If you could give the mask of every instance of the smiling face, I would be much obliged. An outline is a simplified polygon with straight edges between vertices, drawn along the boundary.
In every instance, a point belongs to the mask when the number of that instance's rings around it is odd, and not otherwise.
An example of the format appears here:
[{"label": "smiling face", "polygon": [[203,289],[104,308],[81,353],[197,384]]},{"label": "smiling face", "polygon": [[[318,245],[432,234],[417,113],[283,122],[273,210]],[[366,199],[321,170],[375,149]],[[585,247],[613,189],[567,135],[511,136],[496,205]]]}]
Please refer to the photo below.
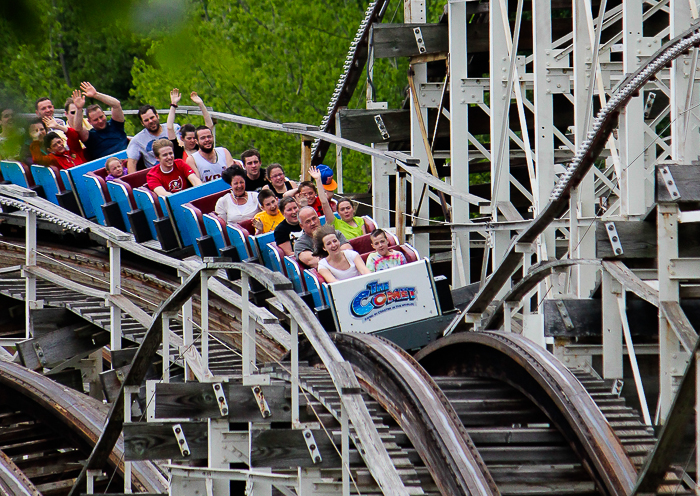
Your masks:
[{"label": "smiling face", "polygon": [[88,123],[93,126],[97,130],[102,130],[106,128],[107,124],[107,119],[105,113],[100,109],[95,109],[90,112],[88,116]]},{"label": "smiling face", "polygon": [[196,132],[196,136],[197,142],[201,150],[206,153],[211,153],[214,148],[214,141],[213,136],[211,130],[207,129],[201,129]]},{"label": "smiling face", "polygon": [[283,188],[286,180],[285,173],[281,167],[276,167],[269,172],[269,179],[273,186],[278,190]]},{"label": "smiling face", "polygon": [[149,109],[147,112],[141,115],[141,120],[143,125],[150,133],[154,134],[158,133],[160,128],[160,124],[158,115],[154,113],[152,109]]},{"label": "smiling face", "polygon": [[0,119],[0,125],[4,129],[5,127],[12,126],[14,123],[14,111],[11,109],[5,109],[4,111],[3,109]]},{"label": "smiling face", "polygon": [[291,224],[295,225],[299,223],[298,214],[299,208],[295,201],[290,203],[286,204],[283,212],[282,212],[284,216],[286,221]]},{"label": "smiling face", "polygon": [[233,177],[231,184],[234,196],[238,197],[242,197],[245,193],[245,179],[239,175]]},{"label": "smiling face", "polygon": [[173,167],[175,158],[173,148],[170,146],[165,146],[158,150],[157,158],[159,159],[161,166],[165,169],[169,169]]},{"label": "smiling face", "polygon": [[28,132],[34,141],[38,140],[42,140],[46,134],[46,130],[42,123],[34,123],[29,126]]},{"label": "smiling face", "polygon": [[264,211],[268,213],[268,215],[272,216],[276,216],[278,211],[278,198],[274,197],[269,197],[264,199],[262,207]]},{"label": "smiling face", "polygon": [[336,235],[337,234],[329,234],[324,236],[322,240],[323,244],[323,248],[331,255],[336,252],[340,249],[340,243]]},{"label": "smiling face", "polygon": [[313,188],[312,188],[308,186],[304,186],[299,189],[299,194],[300,194],[306,198],[308,206],[309,205],[313,205],[311,204],[315,203],[317,197],[316,193]]},{"label": "smiling face", "polygon": [[37,104],[36,111],[36,115],[41,118],[48,117],[52,117],[54,113],[54,106],[50,100],[43,100]]},{"label": "smiling face", "polygon": [[48,151],[56,155],[58,155],[62,154],[66,151],[63,142],[62,138],[58,137],[52,140],[49,147]]}]

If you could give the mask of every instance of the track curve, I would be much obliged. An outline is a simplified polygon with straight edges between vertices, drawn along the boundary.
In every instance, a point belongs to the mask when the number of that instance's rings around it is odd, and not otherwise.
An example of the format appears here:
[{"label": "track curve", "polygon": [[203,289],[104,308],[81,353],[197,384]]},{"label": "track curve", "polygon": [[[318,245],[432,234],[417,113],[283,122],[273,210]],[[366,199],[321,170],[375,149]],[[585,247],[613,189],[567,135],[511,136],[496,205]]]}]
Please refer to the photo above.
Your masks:
[{"label": "track curve", "polygon": [[[0,361],[0,404],[13,407],[20,406],[13,403],[9,405],[12,395],[21,399],[24,407],[29,406],[31,411],[25,412],[34,417],[39,417],[44,420],[43,424],[55,434],[63,437],[76,449],[91,449],[97,441],[102,431],[108,410],[106,405],[74,390],[61,385],[42,375],[10,362]],[[150,462],[132,463],[133,485],[134,490],[139,492],[166,493],[168,489],[167,481],[156,467]],[[117,468],[120,481],[123,476],[123,442],[119,442],[111,454],[109,463],[112,469]],[[53,452],[54,448],[46,447]],[[18,457],[21,453],[19,447],[18,452]]]},{"label": "track curve", "polygon": [[471,332],[455,334],[434,342],[416,354],[415,358],[432,376],[473,377],[496,379],[515,387],[542,409],[557,427],[580,458],[602,494],[624,496],[631,493],[636,479],[636,471],[619,440],[590,396],[573,374],[550,353],[517,334],[498,332]]}]

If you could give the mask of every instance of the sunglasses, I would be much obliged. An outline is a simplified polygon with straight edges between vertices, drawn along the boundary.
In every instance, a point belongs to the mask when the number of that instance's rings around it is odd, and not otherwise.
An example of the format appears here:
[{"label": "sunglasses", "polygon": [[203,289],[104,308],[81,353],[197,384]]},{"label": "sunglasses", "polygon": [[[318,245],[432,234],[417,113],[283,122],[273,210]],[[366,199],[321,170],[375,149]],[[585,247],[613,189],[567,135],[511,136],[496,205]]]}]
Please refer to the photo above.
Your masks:
[{"label": "sunglasses", "polygon": [[76,111],[69,111],[70,116],[71,115],[75,115],[76,113]]}]

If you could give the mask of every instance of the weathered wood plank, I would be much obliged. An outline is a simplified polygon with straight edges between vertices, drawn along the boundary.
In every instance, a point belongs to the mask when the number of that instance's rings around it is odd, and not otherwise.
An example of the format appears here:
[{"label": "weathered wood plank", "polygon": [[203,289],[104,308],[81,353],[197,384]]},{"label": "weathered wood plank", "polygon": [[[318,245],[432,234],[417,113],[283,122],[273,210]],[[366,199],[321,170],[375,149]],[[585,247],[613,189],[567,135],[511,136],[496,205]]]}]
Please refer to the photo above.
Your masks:
[{"label": "weathered wood plank", "polygon": [[173,428],[176,423],[137,422],[124,424],[124,449],[126,461],[168,459],[183,460],[206,459],[208,455],[207,436],[207,422],[179,422],[190,450],[190,456],[184,457],[181,452]]},{"label": "weathered wood plank", "polygon": [[678,302],[666,301],[661,301],[659,308],[686,351],[691,352],[695,347],[698,337],[697,333],[688,319]]},{"label": "weathered wood plank", "polygon": [[[256,429],[251,431],[251,467],[269,467],[273,468],[304,467],[325,468],[341,466],[341,460],[334,444],[323,430],[312,430],[313,438],[322,458],[321,462],[314,464],[305,440],[302,430],[284,429],[278,429],[262,430]],[[355,450],[355,462],[360,461]]]},{"label": "weathered wood plank", "polygon": [[[340,124],[342,137],[360,143],[378,143],[410,140],[410,111],[401,109],[379,110],[353,109],[342,109],[337,114]],[[386,140],[380,132],[375,119],[376,114],[381,117],[389,136]],[[446,133],[449,137],[449,127]]]},{"label": "weathered wood plank", "polygon": [[[677,203],[690,202],[696,202],[700,201],[700,167],[693,165],[657,165],[655,173],[656,179],[656,202],[673,202]],[[661,173],[662,166],[668,168],[677,189],[680,194],[680,199],[672,198],[666,186]]]},{"label": "weathered wood plank", "polygon": [[[449,43],[448,26],[444,24],[394,24],[385,23],[372,25],[372,42],[374,49],[374,57],[383,58],[414,56],[432,53],[447,52]],[[415,27],[421,30],[421,40],[424,45],[424,50],[420,51],[414,31]]]},{"label": "weathered wood plank", "polygon": [[[603,222],[597,222],[596,229],[596,258],[610,258],[618,259],[635,258],[657,258],[657,233],[655,223],[643,221],[616,221],[615,226],[623,248],[623,254],[618,257],[614,254]],[[700,223],[684,223],[679,225],[679,239],[700,239]],[[679,243],[679,257],[700,257],[700,243]]]},{"label": "weathered wood plank", "polygon": [[100,329],[92,324],[81,323],[68,326],[41,336],[18,343],[17,349],[23,364],[32,370],[40,370],[45,367],[52,367],[67,359],[79,356],[84,357],[108,344],[110,339],[109,333]]},{"label": "weathered wood plank", "polygon": [[[162,383],[156,384],[155,407],[155,418],[220,418],[221,415],[211,383]],[[261,387],[271,413],[269,417],[263,418],[260,409],[250,386],[233,383],[224,383],[223,386],[229,408],[228,418],[230,422],[251,422],[262,423],[291,421],[291,389],[289,385],[271,385]],[[300,415],[303,422],[316,420],[313,416],[301,408]],[[302,406],[306,404],[302,397],[301,402]]]},{"label": "weathered wood plank", "polygon": [[149,314],[143,310],[126,297],[123,295],[108,295],[107,299],[137,321],[141,325],[145,328],[149,327],[151,322],[151,318]]},{"label": "weathered wood plank", "polygon": [[603,267],[621,284],[628,290],[657,307],[659,306],[659,291],[654,289],[645,283],[628,268],[624,263],[617,261],[602,261]]},{"label": "weathered wood plank", "polygon": [[25,271],[39,278],[53,283],[64,288],[74,291],[78,293],[93,297],[104,298],[108,293],[85,286],[57,275],[41,267],[35,266],[23,268]]}]

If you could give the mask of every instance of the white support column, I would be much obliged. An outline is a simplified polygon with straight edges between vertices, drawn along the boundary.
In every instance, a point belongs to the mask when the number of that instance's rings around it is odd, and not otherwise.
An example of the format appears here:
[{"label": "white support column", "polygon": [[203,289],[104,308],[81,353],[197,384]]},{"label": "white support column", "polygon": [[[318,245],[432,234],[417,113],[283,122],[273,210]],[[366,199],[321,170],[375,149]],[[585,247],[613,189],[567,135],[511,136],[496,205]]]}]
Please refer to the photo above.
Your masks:
[{"label": "white support column", "polygon": [[[395,207],[390,204],[390,184],[396,172],[396,166],[392,163],[373,156],[371,159],[372,169],[372,216],[379,227],[389,227],[391,220],[391,210]],[[387,102],[367,102],[367,110],[379,110],[388,108]],[[388,150],[388,143],[377,143],[372,145],[373,148],[384,151]]]},{"label": "white support column", "polygon": [[[35,267],[37,263],[36,219],[36,212],[29,210],[26,213],[25,240],[25,267]],[[28,273],[25,273],[25,338],[28,339],[32,337],[31,320],[31,310],[38,308],[36,300],[36,277]]]},{"label": "white support column", "polygon": [[[185,348],[193,344],[193,311],[192,298],[189,298],[182,307],[183,342]],[[185,372],[184,376],[186,382],[193,377],[192,373],[188,364],[185,361]],[[180,275],[181,281],[181,285],[186,280],[187,276],[183,274]]]},{"label": "white support column", "polygon": [[341,440],[342,486],[342,496],[350,496],[350,473],[349,469],[350,457],[349,453],[350,449],[349,436],[349,420],[347,412],[342,401],[341,402]]},{"label": "white support column", "polygon": [[[639,96],[632,98],[621,113],[619,133],[621,154],[621,176],[619,185],[621,190],[621,215],[643,214],[646,210],[645,188],[646,172],[645,156],[640,154],[643,150],[639,148],[644,142],[644,95],[641,91]],[[643,38],[642,2],[623,2],[623,73],[629,74],[635,71],[639,65],[639,60],[638,56]]]},{"label": "white support column", "polygon": [[[448,2],[448,16],[450,79],[450,147],[451,185],[459,191],[469,192],[469,143],[465,136],[468,131],[468,108],[463,81],[467,79],[467,24],[466,1]],[[470,281],[470,237],[468,232],[452,230],[452,275],[453,287],[457,287],[463,280],[467,285]],[[469,223],[470,203],[452,197],[452,223]]]},{"label": "white support column", "polygon": [[[589,81],[586,71],[593,61],[592,50],[593,44],[590,38],[586,17],[592,13],[586,11],[586,2],[577,1],[573,3],[573,24],[574,98],[575,142],[577,150],[583,141],[587,132],[585,128]],[[588,224],[579,226],[579,217],[595,217],[594,175],[591,171],[582,181],[577,189],[571,193],[570,212],[570,218],[569,253],[571,258],[595,258],[595,228],[588,229]],[[595,285],[595,270],[587,266],[575,268],[575,286],[574,292],[581,297],[588,297],[590,291]]]},{"label": "white support column", "polygon": [[[420,168],[424,171],[428,170],[429,163],[417,117],[413,97],[410,102],[411,144],[411,155],[420,159]],[[426,8],[426,0],[404,0],[404,23],[427,23]],[[422,257],[429,257],[429,236],[426,232],[419,235],[412,235],[412,243]],[[413,64],[415,88],[419,91],[422,84],[427,82],[427,64]],[[411,187],[412,205],[411,213],[418,206],[423,186],[422,182],[413,179]],[[429,217],[429,201],[426,194],[419,211],[414,214],[424,219]],[[427,108],[420,109],[424,123],[428,123]],[[415,225],[427,225],[425,221],[417,221]]]},{"label": "white support column", "polygon": [[[700,133],[698,133],[698,110],[691,111],[688,121],[688,129],[686,133],[685,126],[686,118],[685,111],[688,92],[688,84],[690,80],[691,56],[681,56],[673,61],[670,84],[671,94],[671,121],[672,155],[673,159],[690,163],[691,160],[697,160],[700,153]],[[692,16],[689,0],[670,0],[670,37],[673,38],[689,28]],[[692,108],[700,102],[699,88],[693,77],[694,86],[693,97],[688,104],[688,108]]]},{"label": "white support column", "polygon": [[292,406],[291,418],[292,428],[298,428],[300,423],[299,408],[299,388],[298,337],[298,324],[295,318],[291,316],[290,328],[291,346],[290,352],[291,356],[291,380],[292,396],[291,400]]},{"label": "white support column", "polygon": [[[669,203],[657,203],[658,252],[658,271],[659,299],[660,303],[666,301],[679,302],[679,281],[670,279],[670,260],[678,257],[678,205]],[[657,409],[658,424],[663,424],[668,414],[675,394],[674,385],[674,376],[681,376],[685,370],[681,366],[679,357],[686,355],[681,352],[680,342],[663,314],[659,311],[658,317],[659,325],[659,401]]]},{"label": "white support column", "polygon": [[[337,193],[342,194],[343,192],[343,165],[342,161],[343,157],[342,152],[342,147],[339,145],[335,145],[336,157],[336,171]],[[340,120],[336,112],[335,125],[335,133],[338,138],[342,137],[341,125]]]},{"label": "white support column", "polygon": [[253,377],[256,366],[256,355],[255,322],[252,320],[249,305],[249,275],[242,271],[241,276],[241,296],[243,304],[241,320],[242,322],[242,360],[243,384],[254,384]]},{"label": "white support column", "polygon": [[200,292],[201,306],[200,310],[201,320],[201,351],[202,361],[206,371],[209,367],[209,301],[208,280],[211,275],[210,271],[205,270],[201,272],[201,288]]},{"label": "white support column", "polygon": [[162,315],[162,345],[163,375],[162,375],[164,383],[170,383],[170,324],[171,314],[165,311]]},{"label": "white support column", "polygon": [[[108,242],[109,249],[110,265],[110,295],[117,296],[121,294],[121,258],[120,247]],[[110,303],[110,333],[111,331],[110,347],[112,351],[121,349],[122,340],[121,321],[121,309],[113,303]]]},{"label": "white support column", "polygon": [[[140,388],[139,386],[125,386],[124,403],[124,423],[130,423],[132,420],[132,394],[138,395]],[[132,493],[132,462],[124,461],[124,491],[127,495]]]},{"label": "white support column", "polygon": [[[226,461],[226,450],[222,449],[225,439],[225,433],[229,431],[229,423],[227,418],[219,419],[214,419],[210,418],[208,421],[208,434],[207,438],[208,448],[208,468],[230,469],[230,465]],[[211,478],[212,484],[213,496],[229,496],[230,492],[230,480]]]},{"label": "white support column", "polygon": [[[491,1],[489,11],[490,75],[490,125],[491,141],[490,145],[491,161],[491,204],[493,219],[499,220],[497,208],[498,202],[510,202],[510,146],[508,134],[509,126],[507,121],[503,129],[504,115],[509,109],[512,95],[507,92],[507,82],[510,65],[510,61],[506,39],[509,35],[505,29],[503,21],[502,4],[498,1]],[[491,265],[494,270],[500,263],[506,250],[510,244],[510,232],[505,230],[500,230],[493,233],[493,247],[491,255]]]},{"label": "white support column", "polygon": [[619,379],[623,378],[623,351],[622,324],[617,299],[621,294],[622,290],[621,286],[607,271],[603,270],[602,275],[602,330],[603,334],[602,338],[603,354],[603,378],[608,379]]}]

